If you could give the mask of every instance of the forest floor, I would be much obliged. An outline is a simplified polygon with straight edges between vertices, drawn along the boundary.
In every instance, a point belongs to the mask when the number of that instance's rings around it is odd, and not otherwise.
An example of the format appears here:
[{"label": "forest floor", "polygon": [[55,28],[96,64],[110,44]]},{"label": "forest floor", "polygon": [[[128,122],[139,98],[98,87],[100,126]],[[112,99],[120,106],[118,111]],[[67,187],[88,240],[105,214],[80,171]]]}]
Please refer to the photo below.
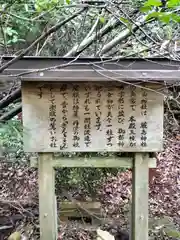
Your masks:
[{"label": "forest floor", "polygon": [[[166,132],[166,138],[164,141],[164,152],[156,154],[157,162],[157,168],[150,170],[149,199],[149,225],[151,239],[176,239],[180,239],[180,152],[180,136],[178,128],[168,128]],[[0,163],[0,223],[0,240],[6,239],[13,231],[19,231],[30,240],[39,239],[38,207],[37,170],[17,164],[5,163]],[[128,231],[129,227],[129,218],[132,183],[131,185],[132,176],[131,171],[119,172],[116,176],[110,176],[102,181],[100,190],[97,190],[99,199],[102,206],[102,211],[107,219],[113,219],[117,224],[113,224],[114,228],[124,229]],[[59,234],[60,239],[69,240],[73,239],[80,240],[89,240],[94,239],[94,235],[93,226],[86,227],[79,223],[75,222],[63,223],[61,222]],[[105,229],[112,228],[110,223],[103,223],[101,228]]]}]

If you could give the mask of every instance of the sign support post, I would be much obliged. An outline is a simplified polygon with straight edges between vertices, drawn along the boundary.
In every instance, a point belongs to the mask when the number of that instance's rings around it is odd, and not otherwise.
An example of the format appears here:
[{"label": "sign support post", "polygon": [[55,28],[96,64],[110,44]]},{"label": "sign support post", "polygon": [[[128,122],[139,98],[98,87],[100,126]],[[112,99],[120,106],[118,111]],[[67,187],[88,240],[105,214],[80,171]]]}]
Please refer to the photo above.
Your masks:
[{"label": "sign support post", "polygon": [[45,240],[53,240],[57,239],[57,221],[56,208],[57,208],[55,200],[55,171],[53,167],[52,168],[53,155],[50,153],[39,153],[39,158],[38,162],[39,164],[38,168],[39,178],[39,202],[40,224],[40,239]]},{"label": "sign support post", "polygon": [[136,153],[134,157],[132,175],[133,173],[132,184],[132,205],[131,226],[131,240],[148,240],[148,192],[149,185],[148,187],[149,181],[148,182],[149,176],[149,172],[148,161],[149,157],[148,154],[140,153]]}]

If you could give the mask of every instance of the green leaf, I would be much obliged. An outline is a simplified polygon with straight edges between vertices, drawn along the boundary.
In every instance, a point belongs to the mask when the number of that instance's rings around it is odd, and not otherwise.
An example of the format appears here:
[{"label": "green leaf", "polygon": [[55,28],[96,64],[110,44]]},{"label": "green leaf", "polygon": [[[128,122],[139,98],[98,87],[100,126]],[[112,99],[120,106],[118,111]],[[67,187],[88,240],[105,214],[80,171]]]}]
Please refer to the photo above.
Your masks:
[{"label": "green leaf", "polygon": [[121,17],[120,20],[121,21],[126,24],[127,28],[129,28],[130,32],[132,28],[132,24],[128,19]]},{"label": "green leaf", "polygon": [[105,18],[101,16],[100,19],[100,21],[101,23],[105,23]]},{"label": "green leaf", "polygon": [[66,3],[69,5],[71,1],[72,0],[66,0]]},{"label": "green leaf", "polygon": [[180,22],[180,16],[174,13],[170,12],[165,12],[163,13],[159,13],[158,19],[163,22],[166,23],[170,23],[168,22],[173,21],[177,23]]},{"label": "green leaf", "polygon": [[146,20],[148,20],[152,18],[158,18],[160,14],[159,12],[153,12],[149,14],[148,14],[146,18]]},{"label": "green leaf", "polygon": [[34,6],[37,12],[41,12],[41,7],[37,4],[34,5]]},{"label": "green leaf", "polygon": [[125,18],[121,17],[120,16],[120,20],[125,23],[127,24],[128,23],[129,25],[129,20]]},{"label": "green leaf", "polygon": [[140,11],[143,12],[147,12],[151,10],[152,8],[152,6],[144,6],[140,8]]},{"label": "green leaf", "polygon": [[171,13],[160,13],[159,17],[159,21],[160,20],[165,23],[169,23],[171,19]]},{"label": "green leaf", "polygon": [[174,13],[172,13],[171,16],[172,20],[175,22],[179,23],[180,21],[180,16]]},{"label": "green leaf", "polygon": [[167,3],[167,7],[169,8],[173,8],[179,6],[180,4],[180,0],[169,0]]},{"label": "green leaf", "polygon": [[162,4],[160,0],[149,0],[143,5],[146,7],[150,6],[154,6],[158,7],[162,5]]}]

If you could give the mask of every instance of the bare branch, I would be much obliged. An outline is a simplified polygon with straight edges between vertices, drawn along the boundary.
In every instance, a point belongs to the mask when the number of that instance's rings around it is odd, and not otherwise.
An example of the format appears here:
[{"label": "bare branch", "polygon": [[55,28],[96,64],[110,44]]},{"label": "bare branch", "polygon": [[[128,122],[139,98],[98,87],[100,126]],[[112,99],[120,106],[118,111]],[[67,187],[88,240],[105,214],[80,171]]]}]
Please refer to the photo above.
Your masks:
[{"label": "bare branch", "polygon": [[100,18],[99,16],[98,16],[94,24],[86,37],[86,39],[90,37],[93,33],[96,28],[97,28]]}]

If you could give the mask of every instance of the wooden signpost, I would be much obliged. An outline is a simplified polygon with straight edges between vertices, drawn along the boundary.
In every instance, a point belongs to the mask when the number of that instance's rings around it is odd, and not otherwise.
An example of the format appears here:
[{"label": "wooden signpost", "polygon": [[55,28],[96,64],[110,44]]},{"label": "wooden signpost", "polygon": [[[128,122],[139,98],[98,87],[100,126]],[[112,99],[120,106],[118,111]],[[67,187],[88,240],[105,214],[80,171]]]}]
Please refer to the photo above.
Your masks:
[{"label": "wooden signpost", "polygon": [[[148,181],[149,167],[157,167],[154,159],[150,158],[149,153],[162,151],[163,147],[163,96],[156,91],[157,83],[152,84],[147,83],[151,76],[156,77],[156,81],[162,81],[166,76],[170,81],[176,70],[168,70],[165,73],[163,68],[159,65],[150,62],[148,67],[144,63],[135,62],[130,65],[128,61],[123,62],[120,68],[117,64],[103,65],[104,69],[100,71],[91,67],[91,65],[85,64],[84,67],[73,67],[69,66],[65,69],[59,69],[47,71],[37,70],[40,68],[55,65],[55,60],[36,60],[31,59],[28,66],[28,61],[24,61],[25,67],[20,64],[18,66],[23,74],[22,81],[22,101],[23,117],[24,139],[24,150],[27,152],[39,152],[39,157],[35,165],[38,164],[39,178],[39,194],[40,226],[41,240],[53,240],[57,239],[57,208],[55,194],[55,178],[54,167],[126,167],[133,168],[133,176],[131,240],[148,240]],[[56,152],[99,152],[130,153],[128,158],[126,154],[121,157],[93,157],[89,158],[75,157],[56,157],[52,154]],[[24,75],[24,69],[32,65],[29,75]],[[129,81],[130,83],[124,84],[128,77],[136,80]],[[128,66],[131,66],[132,70],[128,70]],[[142,80],[147,82],[146,86]],[[156,76],[153,70],[156,69]],[[14,67],[10,72],[12,74]],[[107,78],[103,76],[107,74]]]},{"label": "wooden signpost", "polygon": [[148,152],[162,151],[163,129],[163,97],[150,89],[131,85],[121,85],[106,83],[66,83],[22,82],[22,88],[23,117],[24,129],[24,150],[28,152],[39,152],[39,187],[41,239],[44,240],[56,239],[56,225],[54,183],[54,166],[72,167],[81,166],[91,166],[97,167],[100,162],[100,167],[121,167],[121,160],[127,162],[131,159],[110,159],[106,165],[107,158],[97,159],[81,159],[78,164],[76,159],[54,160],[52,152],[134,152],[134,158],[131,162],[133,167],[133,196],[132,229],[132,239],[141,240],[148,240],[148,179],[149,159]]}]

